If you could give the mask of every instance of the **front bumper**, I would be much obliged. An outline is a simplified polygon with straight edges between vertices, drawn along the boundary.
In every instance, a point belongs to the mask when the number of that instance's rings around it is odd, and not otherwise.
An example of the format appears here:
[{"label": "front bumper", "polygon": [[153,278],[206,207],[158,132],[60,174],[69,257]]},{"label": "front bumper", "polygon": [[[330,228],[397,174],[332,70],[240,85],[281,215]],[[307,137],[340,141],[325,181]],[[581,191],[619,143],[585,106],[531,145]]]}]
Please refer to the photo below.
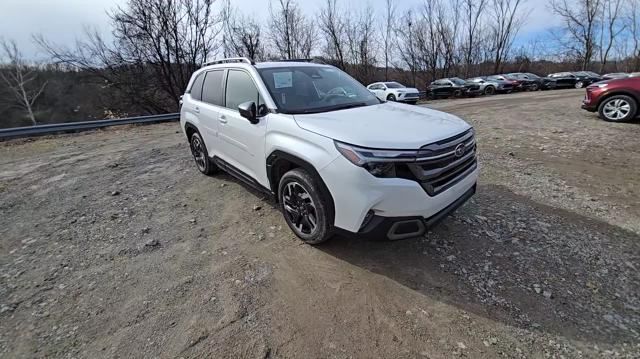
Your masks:
[{"label": "front bumper", "polygon": [[[449,207],[471,190],[471,194],[462,201],[463,202],[474,193],[480,167],[476,165],[472,171],[447,188],[435,195],[430,196],[420,183],[414,180],[399,178],[381,178],[375,177],[362,168],[355,166],[341,155],[324,168],[320,170],[320,174],[331,194],[335,205],[334,226],[353,235],[372,233],[385,237],[389,231],[385,224],[378,228],[370,227],[374,223],[390,223],[389,226],[408,218],[423,218],[425,229],[436,222],[432,218],[438,218],[445,215],[456,207]],[[373,213],[373,220],[365,221],[369,213]],[[376,219],[381,218],[389,220]]]},{"label": "front bumper", "polygon": [[402,93],[398,96],[397,100],[401,102],[409,102],[418,101],[419,99],[419,93]]},{"label": "front bumper", "polygon": [[476,191],[476,183],[471,188],[464,193],[457,199],[446,207],[430,217],[426,218],[417,216],[405,217],[393,217],[373,216],[365,226],[356,233],[340,231],[345,235],[368,240],[398,240],[422,236],[429,229],[433,227],[462,205],[474,195]]},{"label": "front bumper", "polygon": [[598,103],[597,99],[599,98],[599,93],[602,91],[597,91],[600,89],[587,89],[585,93],[585,96],[582,102],[581,107],[582,109],[587,111],[590,112],[597,112],[598,108]]}]

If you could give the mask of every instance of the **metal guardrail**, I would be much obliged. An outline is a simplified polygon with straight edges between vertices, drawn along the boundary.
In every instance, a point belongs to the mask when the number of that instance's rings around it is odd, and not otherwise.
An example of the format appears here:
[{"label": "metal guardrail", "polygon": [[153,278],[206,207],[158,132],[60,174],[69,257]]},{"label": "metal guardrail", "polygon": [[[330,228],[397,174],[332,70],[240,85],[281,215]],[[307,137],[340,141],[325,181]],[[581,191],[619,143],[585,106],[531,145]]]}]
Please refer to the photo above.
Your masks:
[{"label": "metal guardrail", "polygon": [[112,126],[132,124],[147,124],[174,121],[178,121],[180,117],[180,113],[171,113],[169,114],[155,115],[103,120],[76,122],[55,124],[37,125],[37,126],[0,129],[0,140],[38,136],[58,133],[83,131],[97,129]]}]

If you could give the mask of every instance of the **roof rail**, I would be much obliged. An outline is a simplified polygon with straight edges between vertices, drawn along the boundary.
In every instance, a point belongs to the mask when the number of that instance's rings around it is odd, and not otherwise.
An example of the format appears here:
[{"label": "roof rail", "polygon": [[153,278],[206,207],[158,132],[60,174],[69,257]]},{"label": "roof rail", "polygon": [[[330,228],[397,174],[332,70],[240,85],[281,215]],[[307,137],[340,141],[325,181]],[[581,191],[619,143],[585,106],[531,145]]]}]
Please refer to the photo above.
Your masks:
[{"label": "roof rail", "polygon": [[255,62],[245,57],[235,57],[233,58],[228,58],[217,60],[207,62],[203,64],[203,67],[206,66],[225,63],[237,63],[239,62],[246,63],[251,65],[255,65]]},{"label": "roof rail", "polygon": [[309,63],[313,62],[317,63],[324,64],[324,61],[322,59],[318,58],[296,58],[294,59],[281,59],[273,60],[271,61],[278,62],[309,62]]}]

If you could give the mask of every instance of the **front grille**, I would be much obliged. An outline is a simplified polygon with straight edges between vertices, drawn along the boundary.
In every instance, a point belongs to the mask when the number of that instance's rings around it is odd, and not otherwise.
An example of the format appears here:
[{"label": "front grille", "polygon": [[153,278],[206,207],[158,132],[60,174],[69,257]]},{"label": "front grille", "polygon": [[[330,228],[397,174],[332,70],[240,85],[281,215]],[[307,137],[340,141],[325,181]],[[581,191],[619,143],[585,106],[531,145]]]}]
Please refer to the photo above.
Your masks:
[{"label": "front grille", "polygon": [[457,183],[471,173],[477,168],[476,149],[476,145],[473,128],[465,132],[447,139],[421,147],[421,154],[416,162],[408,165],[411,172],[424,189],[430,196],[434,196],[444,191]]}]

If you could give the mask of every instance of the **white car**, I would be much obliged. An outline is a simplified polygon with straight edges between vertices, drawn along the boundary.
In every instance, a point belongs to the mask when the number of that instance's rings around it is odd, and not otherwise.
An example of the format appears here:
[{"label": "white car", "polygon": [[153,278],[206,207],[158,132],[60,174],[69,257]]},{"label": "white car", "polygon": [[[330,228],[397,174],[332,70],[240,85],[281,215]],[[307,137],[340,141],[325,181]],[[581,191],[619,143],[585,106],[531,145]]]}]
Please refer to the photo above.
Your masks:
[{"label": "white car", "polygon": [[188,139],[193,157],[200,172],[210,175],[221,169],[275,198],[291,231],[308,244],[319,244],[337,233],[368,237],[381,237],[394,240],[420,236],[431,226],[475,194],[478,170],[474,129],[458,117],[426,108],[381,101],[358,82],[335,67],[307,62],[268,62],[256,64],[244,58],[219,60],[194,72],[183,98],[180,124]]},{"label": "white car", "polygon": [[366,87],[381,100],[386,101],[404,102],[414,104],[419,100],[419,91],[415,88],[409,88],[397,82],[377,82]]}]

